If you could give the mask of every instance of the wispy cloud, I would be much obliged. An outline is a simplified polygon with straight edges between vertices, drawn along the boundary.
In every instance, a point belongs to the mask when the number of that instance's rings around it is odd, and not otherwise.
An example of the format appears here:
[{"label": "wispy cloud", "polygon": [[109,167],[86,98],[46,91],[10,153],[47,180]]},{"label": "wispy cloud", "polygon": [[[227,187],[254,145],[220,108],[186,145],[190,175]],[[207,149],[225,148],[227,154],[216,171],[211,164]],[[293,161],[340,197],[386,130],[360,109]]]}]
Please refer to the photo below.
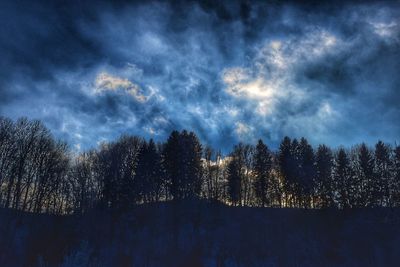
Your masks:
[{"label": "wispy cloud", "polygon": [[90,3],[60,8],[49,3],[32,3],[22,10],[18,5],[1,3],[1,23],[9,26],[0,32],[0,48],[5,52],[0,59],[0,114],[15,118],[25,115],[43,120],[56,135],[67,140],[77,148],[84,149],[95,145],[102,140],[112,139],[125,132],[163,140],[172,129],[187,129],[196,131],[205,143],[227,150],[237,141],[251,142],[257,138],[263,138],[274,147],[284,135],[309,137],[313,143],[323,142],[346,145],[362,141],[375,142],[377,138],[393,141],[399,138],[400,126],[393,123],[400,116],[399,75],[400,64],[399,29],[400,8],[398,3],[381,2],[334,4],[321,4],[311,7],[298,4],[275,4],[260,2],[248,4],[244,13],[242,1],[228,1],[219,3],[187,2],[152,2],[145,3]]},{"label": "wispy cloud", "polygon": [[96,93],[101,93],[107,91],[116,91],[121,90],[125,92],[131,96],[135,99],[140,102],[146,102],[146,97],[139,91],[141,91],[140,87],[127,79],[116,76],[111,75],[106,72],[102,72],[97,75],[95,82],[95,88],[94,88]]}]

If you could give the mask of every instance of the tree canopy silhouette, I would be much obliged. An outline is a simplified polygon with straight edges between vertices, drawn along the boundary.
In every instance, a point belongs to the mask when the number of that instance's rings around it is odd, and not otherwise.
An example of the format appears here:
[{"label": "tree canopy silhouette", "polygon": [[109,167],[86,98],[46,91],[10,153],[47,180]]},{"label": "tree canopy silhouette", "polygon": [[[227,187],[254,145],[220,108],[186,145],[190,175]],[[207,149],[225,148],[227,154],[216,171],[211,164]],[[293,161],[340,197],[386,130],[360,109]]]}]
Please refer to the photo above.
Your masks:
[{"label": "tree canopy silhouette", "polygon": [[224,156],[210,147],[204,149],[195,133],[186,131],[173,131],[165,143],[156,143],[152,140],[147,141],[140,137],[125,135],[114,141],[101,143],[98,148],[78,153],[71,151],[66,144],[54,138],[49,131],[41,122],[24,118],[14,121],[1,116],[0,121],[0,205],[5,208],[9,208],[39,213],[83,213],[95,208],[118,209],[128,209],[138,204],[162,201],[196,199],[200,198],[220,201],[226,204],[240,206],[320,208],[337,208],[394,207],[400,205],[400,146],[392,146],[379,140],[374,147],[368,147],[365,143],[348,149],[343,148],[333,149],[325,145],[319,145],[315,151],[306,138],[292,139],[284,137],[277,151],[271,151],[261,139],[255,146],[241,143],[235,146],[230,154]]}]

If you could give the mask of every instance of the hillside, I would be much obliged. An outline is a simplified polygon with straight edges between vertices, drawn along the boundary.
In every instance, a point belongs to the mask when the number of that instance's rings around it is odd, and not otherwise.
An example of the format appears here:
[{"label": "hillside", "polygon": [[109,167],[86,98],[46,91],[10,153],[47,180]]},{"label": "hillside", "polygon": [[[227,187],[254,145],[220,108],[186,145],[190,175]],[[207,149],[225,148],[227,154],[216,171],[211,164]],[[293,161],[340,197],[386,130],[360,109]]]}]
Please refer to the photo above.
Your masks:
[{"label": "hillside", "polygon": [[0,266],[191,266],[391,266],[396,266],[400,259],[400,209],[338,210],[313,210],[229,207],[216,203],[196,202],[176,203],[170,202],[138,206],[127,212],[95,211],[79,216],[38,215],[8,210],[0,210]]}]

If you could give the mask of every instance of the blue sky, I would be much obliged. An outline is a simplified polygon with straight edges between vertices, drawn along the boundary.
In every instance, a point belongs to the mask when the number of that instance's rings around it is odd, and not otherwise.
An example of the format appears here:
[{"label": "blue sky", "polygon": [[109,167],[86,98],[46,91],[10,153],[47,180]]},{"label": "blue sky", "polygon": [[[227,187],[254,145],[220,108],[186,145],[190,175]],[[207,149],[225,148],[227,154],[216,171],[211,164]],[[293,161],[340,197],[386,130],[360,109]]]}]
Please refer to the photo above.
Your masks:
[{"label": "blue sky", "polygon": [[379,139],[392,143],[400,141],[400,2],[345,2],[334,4],[284,2],[232,1],[122,1],[113,3],[97,2],[59,4],[43,1],[2,2],[0,6],[0,91],[0,114],[15,119],[22,116],[42,120],[56,136],[65,140],[75,149],[82,150],[95,146],[102,141],[115,139],[124,132],[163,141],[173,129],[186,129],[195,131],[204,143],[226,151],[239,141],[252,143],[261,138],[274,148],[285,135],[296,137],[306,136],[313,144],[324,143],[334,146],[343,145],[347,146],[365,141],[372,145]]}]

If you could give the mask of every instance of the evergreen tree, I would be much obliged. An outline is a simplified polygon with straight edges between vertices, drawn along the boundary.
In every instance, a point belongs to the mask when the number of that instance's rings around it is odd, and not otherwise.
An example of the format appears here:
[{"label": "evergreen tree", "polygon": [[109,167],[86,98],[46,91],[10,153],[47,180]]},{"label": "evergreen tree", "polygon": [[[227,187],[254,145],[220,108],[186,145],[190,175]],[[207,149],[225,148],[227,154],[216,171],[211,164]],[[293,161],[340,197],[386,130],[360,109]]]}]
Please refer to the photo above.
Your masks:
[{"label": "evergreen tree", "polygon": [[299,150],[299,160],[298,158],[299,163],[298,168],[299,170],[297,175],[298,179],[298,183],[300,188],[300,193],[302,198],[303,206],[307,206],[311,204],[310,201],[310,197],[313,196],[315,187],[316,168],[315,165],[314,152],[311,146],[305,138],[301,138],[299,145],[298,144]]},{"label": "evergreen tree", "polygon": [[278,158],[279,162],[279,167],[281,175],[287,180],[290,180],[292,164],[291,161],[291,140],[290,138],[286,136],[282,141],[280,145]]},{"label": "evergreen tree", "polygon": [[140,201],[148,202],[152,202],[160,200],[163,178],[163,173],[161,161],[161,157],[157,150],[156,146],[153,140],[151,138],[148,143],[146,142],[143,143],[138,158],[138,164],[136,172],[135,181],[137,188],[138,193],[137,197],[138,197]]},{"label": "evergreen tree", "polygon": [[373,181],[373,197],[375,206],[391,206],[391,200],[390,195],[389,188],[391,181],[391,170],[390,147],[382,142],[383,141],[378,141],[375,147],[375,167],[374,171],[375,175],[375,179]]},{"label": "evergreen tree", "polygon": [[280,145],[278,157],[279,171],[283,180],[284,185],[285,189],[286,203],[288,205],[293,205],[294,200],[293,195],[295,192],[295,175],[296,163],[296,159],[293,153],[292,146],[292,142],[290,138],[286,136],[282,141]]},{"label": "evergreen tree", "polygon": [[300,145],[297,139],[296,138],[292,140],[291,147],[291,153],[290,158],[291,166],[290,170],[291,176],[290,180],[292,181],[291,184],[291,191],[293,195],[294,204],[296,207],[300,207],[302,194],[302,190],[301,183],[300,185],[302,175],[301,162],[301,154]]},{"label": "evergreen tree", "polygon": [[202,158],[202,147],[198,138],[193,132],[189,132],[183,131],[182,134],[184,142],[183,143],[184,158],[183,162],[186,167],[186,191],[186,197],[192,198],[199,197],[201,192],[202,182],[203,167]]},{"label": "evergreen tree", "polygon": [[255,150],[254,159],[254,166],[255,182],[254,186],[255,190],[255,195],[258,203],[264,207],[267,203],[268,198],[267,194],[270,184],[270,174],[272,167],[272,157],[271,153],[268,148],[263,142],[262,140],[259,140]]},{"label": "evergreen tree", "polygon": [[400,146],[396,146],[393,152],[392,168],[392,172],[391,176],[392,178],[389,187],[391,198],[391,202],[393,206],[397,206],[400,205]]},{"label": "evergreen tree", "polygon": [[325,145],[319,145],[316,154],[316,179],[318,195],[320,198],[322,207],[329,207],[333,205],[333,182],[332,177],[333,157],[331,149]]},{"label": "evergreen tree", "polygon": [[227,166],[227,188],[229,198],[232,204],[236,206],[241,204],[242,196],[241,198],[242,177],[242,173],[240,160],[237,155],[233,154]]},{"label": "evergreen tree", "polygon": [[200,196],[202,181],[202,162],[201,158],[202,154],[202,147],[196,135],[192,132],[189,133],[185,130],[180,133],[176,131],[173,131],[170,136],[165,147],[164,156],[165,167],[170,183],[171,193],[174,199],[181,199],[198,197]]},{"label": "evergreen tree", "polygon": [[358,161],[356,173],[353,179],[356,178],[356,190],[352,193],[356,201],[355,205],[359,207],[373,206],[375,201],[374,197],[374,193],[377,192],[378,188],[375,188],[376,184],[374,181],[374,160],[372,155],[367,146],[363,142],[358,150]]},{"label": "evergreen tree", "polygon": [[335,187],[334,192],[336,197],[336,201],[339,208],[346,208],[350,207],[349,194],[350,183],[351,175],[350,163],[346,151],[342,148],[340,148],[336,155],[335,160],[333,172],[334,182]]},{"label": "evergreen tree", "polygon": [[134,183],[137,164],[137,157],[141,147],[142,141],[139,137],[123,136],[116,142],[109,144],[104,144],[99,154],[102,182],[102,203],[104,207],[107,207],[119,209],[125,209],[130,207],[133,205],[138,193]]},{"label": "evergreen tree", "polygon": [[164,161],[163,161],[167,176],[167,185],[169,188],[169,193],[176,199],[181,199],[182,197],[180,193],[179,187],[181,183],[182,170],[181,167],[181,158],[178,156],[181,155],[180,136],[179,131],[172,131],[165,145],[163,153],[164,155]]}]

